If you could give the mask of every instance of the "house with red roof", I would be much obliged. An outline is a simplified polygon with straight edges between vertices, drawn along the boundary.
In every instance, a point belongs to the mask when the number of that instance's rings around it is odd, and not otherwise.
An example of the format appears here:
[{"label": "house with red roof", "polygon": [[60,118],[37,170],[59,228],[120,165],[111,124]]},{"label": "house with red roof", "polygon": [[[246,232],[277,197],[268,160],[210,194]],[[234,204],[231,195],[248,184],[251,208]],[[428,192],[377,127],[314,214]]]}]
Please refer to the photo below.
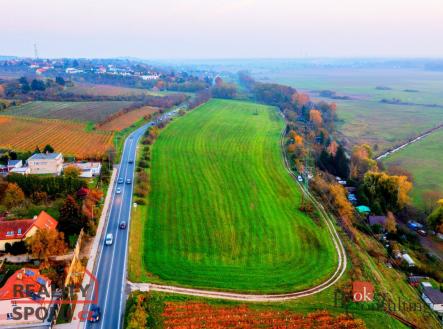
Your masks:
[{"label": "house with red roof", "polygon": [[[38,269],[23,268],[16,271],[12,276],[8,278],[4,285],[0,289],[0,325],[10,325],[10,326],[22,324],[41,323],[43,319],[48,317],[52,294],[51,287],[51,281],[40,273]],[[31,308],[35,311],[33,313],[24,317],[24,308]]]},{"label": "house with red roof", "polygon": [[0,219],[0,251],[5,251],[7,243],[12,244],[16,242],[22,241],[34,235],[38,230],[43,229],[50,229],[48,230],[56,229],[58,222],[54,218],[44,211],[41,211],[39,215],[34,217],[33,219],[18,219],[14,220]]}]

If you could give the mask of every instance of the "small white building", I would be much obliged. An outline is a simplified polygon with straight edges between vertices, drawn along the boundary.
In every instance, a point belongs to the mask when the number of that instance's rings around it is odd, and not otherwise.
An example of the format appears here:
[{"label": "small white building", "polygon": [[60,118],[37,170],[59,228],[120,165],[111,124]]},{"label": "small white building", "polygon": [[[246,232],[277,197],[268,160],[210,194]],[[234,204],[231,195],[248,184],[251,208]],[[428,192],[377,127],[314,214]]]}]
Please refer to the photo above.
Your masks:
[{"label": "small white building", "polygon": [[89,178],[96,177],[100,175],[102,166],[100,162],[77,162],[73,163],[68,163],[64,164],[64,169],[71,166],[77,167],[81,172],[79,177],[85,178]]},{"label": "small white building", "polygon": [[140,76],[142,79],[146,81],[151,80],[157,80],[159,79],[159,75],[153,74],[149,75],[144,75]]},{"label": "small white building", "polygon": [[415,265],[415,263],[411,257],[411,256],[406,253],[405,253],[403,254],[402,255],[402,259],[407,263],[409,267],[414,267]]},{"label": "small white building", "polygon": [[443,313],[443,294],[440,290],[432,288],[433,287],[425,287],[423,290],[422,294],[422,298],[427,305],[434,311],[441,313]]},{"label": "small white building", "polygon": [[16,168],[20,168],[23,167],[23,163],[22,160],[8,160],[8,164],[7,165],[8,171],[10,171]]},{"label": "small white building", "polygon": [[26,175],[30,173],[30,171],[29,167],[25,166],[24,167],[14,168],[9,171],[9,173],[17,174]]},{"label": "small white building", "polygon": [[68,68],[64,71],[68,74],[76,74],[83,73],[84,71],[80,69],[74,68]]}]

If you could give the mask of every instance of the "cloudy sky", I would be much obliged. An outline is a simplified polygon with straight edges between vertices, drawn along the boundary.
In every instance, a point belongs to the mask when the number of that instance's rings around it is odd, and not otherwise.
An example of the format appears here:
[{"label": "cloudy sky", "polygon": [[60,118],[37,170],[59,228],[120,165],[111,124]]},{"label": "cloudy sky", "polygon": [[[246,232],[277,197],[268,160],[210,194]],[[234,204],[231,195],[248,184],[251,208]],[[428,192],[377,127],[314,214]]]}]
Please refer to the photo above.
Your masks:
[{"label": "cloudy sky", "polygon": [[0,55],[33,56],[33,44],[37,43],[41,57],[102,57],[131,56],[149,59],[170,58],[277,58],[300,57],[443,57],[443,0],[219,0],[51,0],[1,0],[0,39]]}]

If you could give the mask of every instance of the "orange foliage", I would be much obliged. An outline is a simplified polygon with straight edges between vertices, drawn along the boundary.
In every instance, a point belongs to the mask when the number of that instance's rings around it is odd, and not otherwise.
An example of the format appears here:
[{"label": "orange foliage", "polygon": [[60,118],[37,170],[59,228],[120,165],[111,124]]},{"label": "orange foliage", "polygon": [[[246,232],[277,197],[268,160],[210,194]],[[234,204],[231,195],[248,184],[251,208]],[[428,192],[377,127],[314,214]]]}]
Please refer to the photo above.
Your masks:
[{"label": "orange foliage", "polygon": [[86,132],[84,124],[59,120],[39,119],[29,118],[7,117],[0,116],[0,148],[11,148],[20,151],[33,151],[38,145],[42,150],[46,144],[50,144],[58,152],[70,155],[74,155],[78,158],[93,158],[100,159],[112,145],[113,135],[111,132]]},{"label": "orange foliage", "polygon": [[300,145],[304,144],[303,143],[303,137],[299,135],[297,135],[294,140],[295,144]]},{"label": "orange foliage", "polygon": [[328,147],[328,149],[327,149],[329,154],[333,155],[335,158],[336,153],[338,149],[338,143],[337,145],[336,141],[332,141]]},{"label": "orange foliage", "polygon": [[337,328],[360,329],[366,328],[364,322],[349,315],[343,314],[334,317],[327,311],[317,311],[306,315],[287,311],[261,310],[254,310],[245,305],[232,307],[228,306],[215,306],[204,303],[190,302],[166,302],[162,316],[164,320],[164,327],[172,329],[207,328],[221,329],[223,328],[244,329],[267,328],[290,328],[294,329],[303,328],[324,328],[333,329]]},{"label": "orange foliage", "polygon": [[287,151],[290,153],[294,153],[297,147],[296,148],[296,144],[289,144],[287,148]]},{"label": "orange foliage", "polygon": [[5,89],[3,85],[0,85],[0,96],[4,96]]},{"label": "orange foliage", "polygon": [[308,95],[305,93],[300,93],[296,92],[291,96],[292,103],[296,104],[298,107],[302,107],[310,101],[309,95]]},{"label": "orange foliage", "polygon": [[323,121],[322,116],[320,111],[315,109],[311,109],[309,113],[310,119],[315,125],[317,127],[321,127]]}]

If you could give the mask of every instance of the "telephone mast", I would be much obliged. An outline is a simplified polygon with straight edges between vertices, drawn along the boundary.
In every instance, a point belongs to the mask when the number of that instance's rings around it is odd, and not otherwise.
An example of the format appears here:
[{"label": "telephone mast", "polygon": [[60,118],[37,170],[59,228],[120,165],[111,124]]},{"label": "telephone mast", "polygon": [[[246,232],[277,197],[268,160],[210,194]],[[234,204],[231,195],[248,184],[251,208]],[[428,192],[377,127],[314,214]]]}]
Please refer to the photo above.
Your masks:
[{"label": "telephone mast", "polygon": [[39,59],[38,52],[37,44],[35,42],[34,45],[34,56],[35,60]]}]

